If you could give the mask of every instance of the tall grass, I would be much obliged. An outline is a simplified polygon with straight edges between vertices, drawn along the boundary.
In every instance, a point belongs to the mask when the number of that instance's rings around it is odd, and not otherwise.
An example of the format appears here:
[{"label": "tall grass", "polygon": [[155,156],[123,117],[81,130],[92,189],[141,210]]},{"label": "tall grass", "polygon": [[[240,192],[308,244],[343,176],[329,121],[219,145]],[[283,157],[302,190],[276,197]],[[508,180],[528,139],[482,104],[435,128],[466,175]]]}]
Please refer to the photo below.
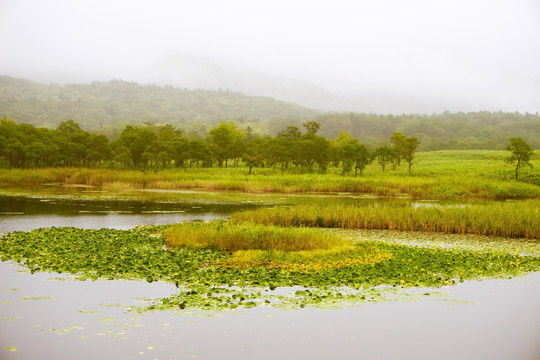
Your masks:
[{"label": "tall grass", "polygon": [[267,269],[282,269],[305,272],[325,270],[377,263],[392,258],[392,253],[368,244],[354,244],[338,234],[318,229],[280,227],[248,223],[233,224],[221,221],[209,223],[184,223],[176,225],[164,230],[165,242],[168,247],[186,247],[192,249],[213,249],[229,252],[230,255],[211,265],[223,268],[244,268],[263,267]]},{"label": "tall grass", "polygon": [[322,204],[300,205],[289,208],[278,207],[272,208],[263,208],[234,214],[229,221],[236,223],[247,221],[267,225],[307,227],[322,227],[352,229],[383,229],[405,231],[424,231],[463,234],[472,234],[507,237],[540,239],[540,201],[536,200],[513,202],[497,202],[474,204],[459,206],[446,206],[442,205],[414,207],[410,205],[396,204],[380,202],[376,203],[340,204]]},{"label": "tall grass", "polygon": [[327,232],[316,231],[312,229],[305,229],[287,228],[246,223],[234,224],[222,221],[207,223],[184,223],[176,225],[164,230],[166,245],[170,247],[185,247],[193,249],[213,249],[231,252],[246,250],[259,250],[282,251],[288,252],[293,251],[309,251],[327,249],[342,245],[343,239]]},{"label": "tall grass", "polygon": [[413,168],[413,176],[407,176],[404,167],[383,172],[374,164],[368,166],[363,177],[344,176],[339,174],[340,169],[330,169],[328,174],[302,174],[287,172],[283,174],[279,171],[274,172],[270,169],[255,169],[253,174],[247,176],[247,168],[217,168],[180,170],[176,169],[164,170],[156,173],[152,171],[70,168],[8,170],[0,168],[0,185],[6,186],[29,187],[50,183],[96,186],[110,192],[127,191],[141,189],[196,189],[216,191],[233,191],[257,193],[334,193],[339,192],[362,193],[385,197],[408,196],[415,198],[432,199],[474,198],[481,199],[511,199],[540,198],[540,161],[534,160],[535,168],[524,170],[523,177],[529,183],[513,181],[512,167],[504,162],[505,151],[442,151],[430,153],[419,153]]}]

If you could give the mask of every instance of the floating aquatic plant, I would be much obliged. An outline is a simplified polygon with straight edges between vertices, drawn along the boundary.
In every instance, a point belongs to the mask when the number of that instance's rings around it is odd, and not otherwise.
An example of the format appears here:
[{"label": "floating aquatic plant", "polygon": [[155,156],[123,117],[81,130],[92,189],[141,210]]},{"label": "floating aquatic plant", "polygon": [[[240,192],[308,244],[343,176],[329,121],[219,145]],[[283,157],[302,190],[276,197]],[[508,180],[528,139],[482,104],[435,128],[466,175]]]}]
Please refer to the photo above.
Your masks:
[{"label": "floating aquatic plant", "polygon": [[[445,286],[467,280],[501,276],[513,276],[540,269],[540,257],[497,251],[411,246],[359,239],[349,242],[338,232],[321,229],[307,229],[309,234],[324,233],[324,237],[336,237],[330,242],[336,246],[307,251],[297,251],[249,249],[233,251],[202,247],[195,248],[166,246],[165,237],[160,233],[168,227],[139,227],[132,230],[53,228],[6,234],[0,241],[0,259],[17,261],[32,272],[43,271],[75,274],[79,279],[142,279],[148,281],[169,281],[179,286],[178,295],[146,305],[146,309],[229,309],[241,307],[268,306],[291,308],[307,306],[346,306],[364,301],[376,301],[398,297],[400,290]],[[199,225],[210,230],[219,225],[209,223]],[[287,230],[293,233],[307,230],[292,228]],[[387,291],[392,291],[394,295],[384,296]],[[271,227],[270,231],[281,229]]]}]

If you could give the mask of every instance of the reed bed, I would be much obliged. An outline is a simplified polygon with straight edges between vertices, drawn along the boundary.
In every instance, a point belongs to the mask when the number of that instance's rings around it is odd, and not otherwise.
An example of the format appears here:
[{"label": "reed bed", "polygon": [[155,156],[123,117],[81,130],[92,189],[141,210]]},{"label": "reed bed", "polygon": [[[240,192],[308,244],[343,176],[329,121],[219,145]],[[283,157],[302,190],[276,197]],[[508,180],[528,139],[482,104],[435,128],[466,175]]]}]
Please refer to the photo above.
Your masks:
[{"label": "reed bed", "polygon": [[212,191],[234,191],[250,193],[358,193],[384,197],[393,197],[406,196],[419,199],[513,199],[540,198],[540,187],[536,185],[512,181],[496,180],[480,177],[472,177],[466,174],[414,177],[381,174],[357,178],[332,174],[292,174],[266,173],[247,176],[243,169],[207,169],[212,171],[198,173],[179,170],[173,170],[156,173],[139,171],[123,171],[107,169],[89,169],[68,168],[56,169],[0,170],[0,185],[24,188],[30,188],[45,184],[56,184],[94,186],[112,192],[146,189],[177,190],[184,189],[196,189]]},{"label": "reed bed", "polygon": [[247,223],[233,224],[223,221],[217,221],[209,223],[182,223],[164,230],[166,245],[172,248],[177,247],[184,247],[192,249],[211,249],[225,251],[232,253],[244,250],[258,250],[284,252],[299,251],[310,251],[334,248],[343,244],[343,238],[327,232],[316,231],[316,229],[308,229],[288,228]]},{"label": "reed bed", "polygon": [[366,243],[356,244],[339,234],[319,229],[284,227],[247,223],[232,224],[224,221],[218,221],[210,223],[184,223],[172,226],[163,231],[165,238],[165,244],[170,248],[186,248],[195,250],[208,249],[224,251],[231,254],[210,265],[225,269],[232,268],[247,269],[261,267],[270,270],[278,269],[306,273],[310,272],[374,264],[393,258],[393,253]]},{"label": "reed bed", "polygon": [[341,192],[371,194],[382,197],[406,196],[421,199],[513,199],[540,198],[540,160],[532,159],[534,169],[524,168],[522,176],[526,181],[518,182],[513,180],[513,167],[504,162],[504,158],[509,155],[504,151],[477,151],[443,151],[418,154],[413,170],[413,176],[407,176],[406,166],[384,172],[375,164],[369,165],[364,172],[364,176],[340,175],[340,169],[334,168],[329,169],[328,174],[300,174],[298,169],[293,167],[284,173],[267,168],[256,168],[250,176],[246,167],[231,168],[169,169],[159,171],[123,170],[99,168],[88,169],[84,168],[17,169],[9,170],[0,168],[0,185],[28,188],[51,183],[71,185],[96,186],[108,191],[126,191],[140,189],[160,189],[164,190],[195,189],[214,191],[232,191],[258,193],[335,193]]},{"label": "reed bed", "polygon": [[461,234],[471,234],[519,238],[540,239],[540,200],[528,200],[526,201],[481,203],[462,205],[442,205],[414,207],[409,204],[395,204],[382,202],[372,203],[344,204],[320,204],[300,205],[288,208],[280,207],[258,209],[234,214],[229,221],[236,223],[251,222],[267,225],[306,227],[320,227],[350,229],[383,229],[403,231],[422,231]]}]

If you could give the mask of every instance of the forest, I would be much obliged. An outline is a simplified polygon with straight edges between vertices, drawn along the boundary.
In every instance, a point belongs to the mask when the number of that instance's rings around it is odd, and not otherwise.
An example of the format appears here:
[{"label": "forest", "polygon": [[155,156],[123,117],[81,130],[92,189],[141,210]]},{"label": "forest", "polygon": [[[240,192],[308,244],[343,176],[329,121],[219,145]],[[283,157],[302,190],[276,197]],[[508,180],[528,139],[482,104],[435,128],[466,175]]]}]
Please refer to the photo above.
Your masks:
[{"label": "forest", "polygon": [[188,138],[204,138],[210,129],[222,120],[233,120],[239,127],[252,129],[255,133],[275,136],[289,125],[303,129],[302,124],[311,121],[321,123],[317,134],[328,139],[335,139],[342,129],[371,149],[388,144],[389,137],[396,131],[420,139],[418,151],[447,150],[470,150],[479,149],[502,150],[510,137],[521,137],[536,149],[540,148],[540,115],[526,113],[486,112],[422,114],[325,113],[304,108],[297,105],[264,97],[248,96],[225,90],[217,91],[193,90],[145,85],[122,81],[99,82],[75,85],[40,84],[26,80],[0,76],[0,116],[14,119],[18,122],[51,129],[57,128],[61,123],[73,119],[83,128],[94,133],[105,135],[114,142],[128,125],[152,124],[159,127],[166,123],[181,129]]},{"label": "forest", "polygon": [[[12,119],[2,118],[0,122],[0,168],[22,168],[75,167],[144,170],[158,171],[168,169],[183,168],[237,167],[241,164],[249,169],[248,174],[252,173],[253,168],[268,168],[297,173],[327,173],[329,166],[339,170],[342,175],[353,173],[355,177],[363,174],[363,170],[372,163],[376,163],[384,173],[390,167],[393,171],[403,163],[408,164],[408,174],[412,175],[412,167],[420,140],[415,137],[409,137],[399,132],[392,133],[386,144],[377,147],[367,146],[342,129],[332,141],[318,134],[321,124],[312,120],[302,124],[303,133],[298,127],[290,125],[277,133],[276,137],[259,135],[250,128],[242,129],[233,121],[222,121],[211,128],[204,138],[189,138],[182,130],[171,125],[156,125],[149,123],[142,126],[127,125],[112,143],[106,136],[85,131],[73,120],[64,121],[54,130],[38,128],[28,124],[16,124]],[[521,138],[509,138],[510,143],[506,147],[512,154],[508,161],[515,164],[515,181],[524,167],[532,166],[529,161],[534,154],[531,146]]]},{"label": "forest", "polygon": [[380,146],[370,152],[367,147],[345,131],[341,131],[332,142],[317,134],[321,124],[315,122],[303,123],[304,133],[296,126],[288,126],[274,137],[255,134],[249,127],[245,130],[238,127],[234,121],[223,121],[211,128],[204,139],[184,137],[183,131],[169,124],[158,126],[150,123],[142,126],[127,125],[117,139],[111,142],[106,136],[84,131],[73,119],[63,122],[54,130],[38,128],[28,124],[18,124],[4,117],[0,122],[0,162],[6,168],[32,168],[65,166],[108,167],[131,169],[152,169],[156,171],[167,168],[208,167],[216,166],[220,167],[237,166],[241,160],[251,171],[253,167],[279,167],[282,172],[291,165],[303,171],[325,173],[329,163],[342,167],[342,173],[361,173],[371,161],[378,161],[383,171],[388,166],[397,167],[404,159],[411,166],[419,140],[413,137],[409,138],[398,132],[393,133],[389,140],[389,145]]}]

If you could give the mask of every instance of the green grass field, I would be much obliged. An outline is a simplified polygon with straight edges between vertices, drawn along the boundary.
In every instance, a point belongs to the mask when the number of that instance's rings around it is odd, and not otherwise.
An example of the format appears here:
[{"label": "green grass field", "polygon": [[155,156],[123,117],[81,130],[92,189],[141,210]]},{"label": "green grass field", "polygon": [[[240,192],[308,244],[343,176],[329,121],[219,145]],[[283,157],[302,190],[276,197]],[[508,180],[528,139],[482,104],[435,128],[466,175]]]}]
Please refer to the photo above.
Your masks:
[{"label": "green grass field", "polygon": [[57,184],[95,186],[112,193],[125,192],[140,189],[196,189],[218,191],[236,191],[250,193],[336,193],[345,192],[369,194],[386,197],[406,196],[423,199],[519,199],[540,197],[540,161],[537,157],[531,161],[533,168],[526,168],[522,170],[519,182],[514,181],[514,167],[504,161],[509,153],[505,151],[495,151],[476,150],[472,151],[442,151],[418,153],[413,166],[413,175],[408,177],[406,163],[394,170],[390,168],[383,172],[378,164],[371,164],[365,170],[363,176],[341,175],[339,168],[330,168],[327,174],[309,173],[300,174],[300,170],[293,166],[284,173],[268,168],[256,168],[250,176],[246,167],[228,168],[168,169],[157,172],[149,171],[104,169],[68,168],[0,170],[0,185],[6,187],[29,188],[44,184]]}]

